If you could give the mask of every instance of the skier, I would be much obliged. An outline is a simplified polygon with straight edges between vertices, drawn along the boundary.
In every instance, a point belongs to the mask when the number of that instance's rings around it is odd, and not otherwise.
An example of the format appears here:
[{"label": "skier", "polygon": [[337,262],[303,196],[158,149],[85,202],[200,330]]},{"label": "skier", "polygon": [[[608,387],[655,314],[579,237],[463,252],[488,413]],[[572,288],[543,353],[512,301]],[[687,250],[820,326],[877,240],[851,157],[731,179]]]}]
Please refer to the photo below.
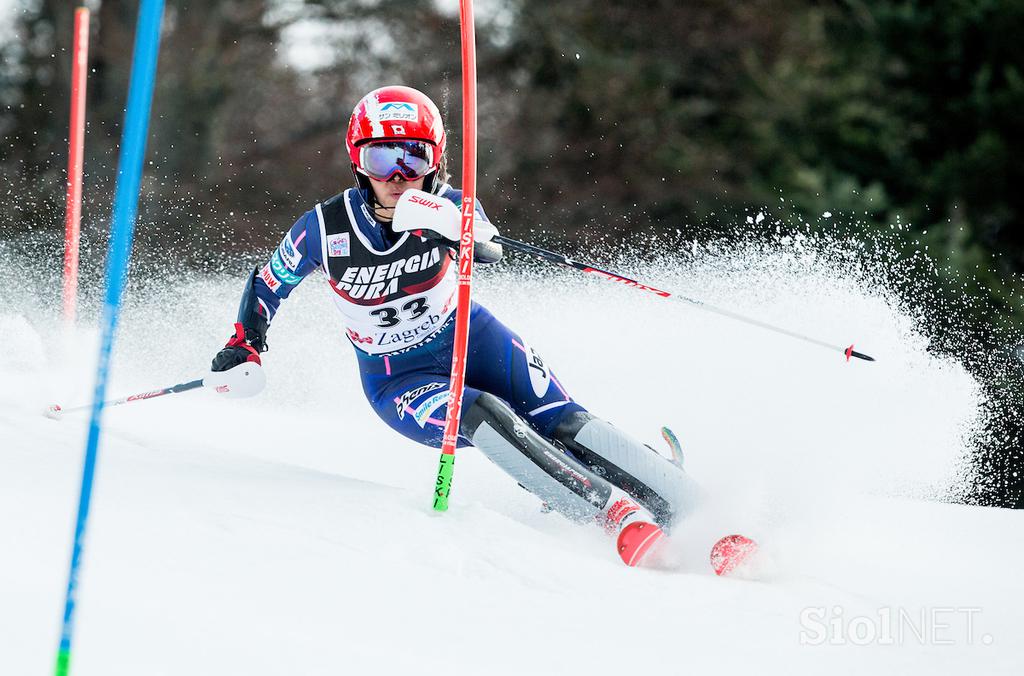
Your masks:
[{"label": "skier", "polygon": [[[431,447],[440,448],[446,412],[454,329],[458,224],[442,233],[394,223],[395,208],[405,191],[419,190],[461,206],[461,192],[445,182],[445,133],[438,108],[425,94],[405,86],[387,86],[369,93],[355,106],[345,139],[356,186],[316,205],[297,220],[263,268],[252,271],[246,281],[233,336],[212,361],[212,371],[222,371],[249,361],[258,363],[267,346],[266,332],[281,302],[311,271],[324,271],[356,352],[364,393],[379,416],[400,434]],[[546,505],[574,520],[594,520],[616,534],[617,550],[626,565],[637,565],[675,520],[692,508],[696,487],[680,467],[591,413],[574,400],[536,351],[475,301],[472,307],[459,445],[476,447]],[[489,239],[497,231],[478,206],[475,248],[476,262],[493,263],[502,257],[502,247]]]}]

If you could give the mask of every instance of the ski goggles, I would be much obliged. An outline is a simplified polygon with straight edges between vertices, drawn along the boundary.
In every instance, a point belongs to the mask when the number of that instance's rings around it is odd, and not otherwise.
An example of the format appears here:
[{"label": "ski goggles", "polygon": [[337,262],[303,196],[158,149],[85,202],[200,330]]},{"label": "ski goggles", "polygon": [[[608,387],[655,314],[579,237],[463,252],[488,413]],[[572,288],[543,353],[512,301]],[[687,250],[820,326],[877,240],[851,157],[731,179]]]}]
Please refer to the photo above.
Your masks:
[{"label": "ski goggles", "polygon": [[384,141],[362,146],[359,151],[360,169],[372,178],[381,181],[388,181],[396,175],[400,175],[406,180],[414,180],[424,176],[434,169],[434,145],[424,141]]}]

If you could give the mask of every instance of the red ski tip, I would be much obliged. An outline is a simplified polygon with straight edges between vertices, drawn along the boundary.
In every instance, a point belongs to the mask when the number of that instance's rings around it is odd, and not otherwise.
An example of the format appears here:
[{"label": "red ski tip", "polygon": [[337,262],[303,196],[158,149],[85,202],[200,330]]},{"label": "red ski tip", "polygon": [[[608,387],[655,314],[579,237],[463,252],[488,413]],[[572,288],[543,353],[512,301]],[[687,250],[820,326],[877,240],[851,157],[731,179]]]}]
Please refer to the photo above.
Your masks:
[{"label": "red ski tip", "polygon": [[718,576],[728,575],[745,562],[759,549],[756,542],[742,535],[734,534],[722,538],[713,546],[710,556],[710,563]]},{"label": "red ski tip", "polygon": [[639,565],[650,552],[653,546],[663,537],[664,533],[660,527],[651,523],[638,521],[626,525],[619,534],[617,540],[617,550],[624,563],[628,566],[633,567]]}]

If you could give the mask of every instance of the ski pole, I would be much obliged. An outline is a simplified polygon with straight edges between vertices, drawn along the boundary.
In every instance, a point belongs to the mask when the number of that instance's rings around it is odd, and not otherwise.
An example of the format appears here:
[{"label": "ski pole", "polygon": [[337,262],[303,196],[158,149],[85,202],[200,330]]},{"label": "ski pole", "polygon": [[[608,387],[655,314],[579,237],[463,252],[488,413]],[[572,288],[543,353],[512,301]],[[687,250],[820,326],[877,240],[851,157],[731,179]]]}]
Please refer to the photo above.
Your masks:
[{"label": "ski pole", "polygon": [[610,281],[622,283],[626,285],[667,299],[697,307],[706,311],[831,350],[838,351],[846,356],[847,362],[852,357],[868,361],[875,361],[875,359],[863,353],[855,351],[853,344],[846,348],[823,341],[721,308],[711,305],[700,300],[658,289],[627,277],[586,264],[575,261],[561,254],[496,234],[491,240],[511,249],[520,251],[551,262],[587,273],[595,274]]},{"label": "ski pole", "polygon": [[[238,398],[253,396],[263,389],[266,378],[261,368],[254,363],[248,362],[220,372],[211,372],[204,378],[128,396],[102,403],[103,407],[115,406],[194,390],[205,386],[213,389],[216,393],[231,397]],[[48,418],[59,419],[66,413],[83,411],[91,409],[93,405],[87,405],[65,408],[53,403],[44,413]]]},{"label": "ski pole", "polygon": [[[152,391],[132,395],[102,403],[104,407],[116,406],[137,401],[151,399],[170,394],[175,394],[188,391],[202,387],[204,383],[203,378],[185,383],[178,384]],[[57,404],[53,404],[45,411],[45,415],[53,419],[59,419],[65,413],[77,412],[91,409],[93,405],[86,405],[64,408]]]}]

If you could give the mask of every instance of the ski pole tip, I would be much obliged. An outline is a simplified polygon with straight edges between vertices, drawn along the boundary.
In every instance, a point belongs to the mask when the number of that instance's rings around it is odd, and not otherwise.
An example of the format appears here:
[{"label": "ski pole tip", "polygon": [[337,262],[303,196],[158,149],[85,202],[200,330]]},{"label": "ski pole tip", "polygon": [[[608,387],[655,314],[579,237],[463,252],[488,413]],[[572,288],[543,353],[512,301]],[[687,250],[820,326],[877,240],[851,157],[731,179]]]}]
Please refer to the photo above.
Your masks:
[{"label": "ski pole tip", "polygon": [[868,355],[854,350],[854,345],[851,344],[844,352],[847,362],[853,357],[867,361],[873,362],[876,361],[874,358]]},{"label": "ski pole tip", "polygon": [[57,404],[53,404],[46,408],[43,413],[47,417],[52,419],[57,420],[61,419],[63,412],[62,408]]}]

